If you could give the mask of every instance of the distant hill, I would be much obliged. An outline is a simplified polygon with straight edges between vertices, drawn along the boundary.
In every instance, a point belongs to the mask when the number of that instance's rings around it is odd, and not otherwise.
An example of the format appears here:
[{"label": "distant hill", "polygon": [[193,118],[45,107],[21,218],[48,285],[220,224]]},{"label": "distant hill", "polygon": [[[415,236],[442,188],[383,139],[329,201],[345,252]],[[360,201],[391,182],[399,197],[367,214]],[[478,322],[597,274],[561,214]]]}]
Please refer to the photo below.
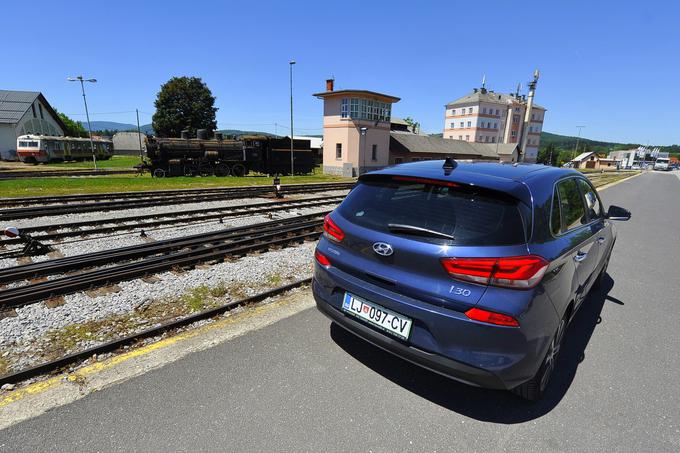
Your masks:
[{"label": "distant hill", "polygon": [[582,149],[587,145],[591,151],[600,152],[607,152],[612,150],[629,149],[637,148],[640,144],[599,141],[582,137],[579,139],[574,136],[568,136],[551,133],[543,131],[545,132],[541,132],[541,140],[540,145],[542,149],[552,144],[558,149],[574,149],[576,145],[577,139],[579,142],[579,148]]},{"label": "distant hill", "polygon": [[[107,121],[91,121],[90,124],[93,131],[102,131],[106,130],[111,131],[137,131],[137,126],[133,124]],[[153,132],[152,124],[148,124],[144,125],[140,125],[140,129],[142,133]],[[82,125],[87,129],[87,123],[81,121]]]}]

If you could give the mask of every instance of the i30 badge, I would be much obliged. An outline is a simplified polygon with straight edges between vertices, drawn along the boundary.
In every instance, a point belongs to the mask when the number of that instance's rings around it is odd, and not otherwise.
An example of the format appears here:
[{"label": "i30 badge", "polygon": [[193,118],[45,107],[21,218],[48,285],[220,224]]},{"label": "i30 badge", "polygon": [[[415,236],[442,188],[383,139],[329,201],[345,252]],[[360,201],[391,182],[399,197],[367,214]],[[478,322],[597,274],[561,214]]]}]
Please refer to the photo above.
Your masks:
[{"label": "i30 badge", "polygon": [[373,249],[376,254],[383,256],[388,256],[392,255],[394,251],[391,245],[383,242],[377,242],[373,244]]}]

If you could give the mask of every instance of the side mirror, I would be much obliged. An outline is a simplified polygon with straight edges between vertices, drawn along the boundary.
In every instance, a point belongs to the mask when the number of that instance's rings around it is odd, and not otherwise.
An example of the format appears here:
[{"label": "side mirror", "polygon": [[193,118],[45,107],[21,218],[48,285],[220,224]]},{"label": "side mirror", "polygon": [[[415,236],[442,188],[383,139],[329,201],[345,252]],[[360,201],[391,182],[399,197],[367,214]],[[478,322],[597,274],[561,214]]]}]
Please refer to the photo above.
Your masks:
[{"label": "side mirror", "polygon": [[611,205],[607,211],[606,218],[610,220],[615,220],[626,221],[631,218],[631,213],[627,209],[613,205]]},{"label": "side mirror", "polygon": [[10,238],[15,238],[19,236],[20,236],[20,232],[18,228],[14,227],[9,227],[4,230],[4,235]]}]

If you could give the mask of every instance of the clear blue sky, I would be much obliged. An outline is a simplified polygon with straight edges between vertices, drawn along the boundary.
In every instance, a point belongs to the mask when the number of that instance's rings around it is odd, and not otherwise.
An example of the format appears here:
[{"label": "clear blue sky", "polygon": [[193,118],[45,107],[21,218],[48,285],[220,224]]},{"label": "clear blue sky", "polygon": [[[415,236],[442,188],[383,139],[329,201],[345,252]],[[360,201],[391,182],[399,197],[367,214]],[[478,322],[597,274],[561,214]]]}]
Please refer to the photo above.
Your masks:
[{"label": "clear blue sky", "polygon": [[[680,33],[677,24],[680,8],[676,1],[573,1],[527,2],[493,1],[457,2],[345,1],[341,2],[249,1],[51,1],[42,0],[30,2],[5,2],[2,7],[0,89],[40,90],[55,107],[77,119],[85,119],[78,85],[65,81],[68,75],[95,77],[100,83],[87,87],[92,119],[134,123],[134,113],[110,113],[141,110],[141,123],[150,123],[154,100],[160,85],[174,75],[201,76],[216,96],[218,127],[274,131],[274,123],[288,125],[288,59],[295,58],[294,79],[296,133],[321,133],[322,103],[310,95],[324,89],[324,79],[333,75],[337,88],[373,89],[403,98],[393,109],[395,117],[413,116],[428,132],[442,132],[444,104],[470,91],[486,73],[488,88],[506,92],[529,80],[535,67],[541,70],[536,102],[548,108],[544,130],[575,136],[577,125],[586,125],[583,136],[605,140],[659,144],[680,143],[679,113]],[[279,134],[288,131],[279,125]]]}]

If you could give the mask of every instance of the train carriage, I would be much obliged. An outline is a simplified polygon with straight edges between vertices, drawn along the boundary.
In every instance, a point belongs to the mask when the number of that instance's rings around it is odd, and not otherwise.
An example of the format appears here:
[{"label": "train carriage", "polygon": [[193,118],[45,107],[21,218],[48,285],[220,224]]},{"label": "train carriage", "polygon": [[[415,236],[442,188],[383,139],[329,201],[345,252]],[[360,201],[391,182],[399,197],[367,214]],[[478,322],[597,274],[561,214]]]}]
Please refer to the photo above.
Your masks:
[{"label": "train carriage", "polygon": [[92,159],[92,145],[94,145],[95,152],[97,160],[105,160],[110,159],[113,154],[113,141],[101,138],[93,138],[91,144],[89,138],[82,138],[38,135],[30,134],[17,137],[17,154],[20,161],[28,163],[44,163]]}]

